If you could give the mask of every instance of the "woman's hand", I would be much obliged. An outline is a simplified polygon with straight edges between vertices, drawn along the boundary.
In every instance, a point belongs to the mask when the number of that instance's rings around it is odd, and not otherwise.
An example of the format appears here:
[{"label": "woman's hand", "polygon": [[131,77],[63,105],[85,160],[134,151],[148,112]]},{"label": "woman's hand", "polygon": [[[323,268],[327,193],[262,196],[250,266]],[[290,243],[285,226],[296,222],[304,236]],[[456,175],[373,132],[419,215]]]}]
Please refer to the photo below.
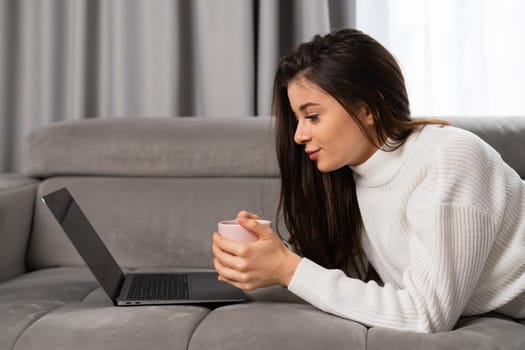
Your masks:
[{"label": "woman's hand", "polygon": [[240,211],[237,215],[237,219],[242,218],[258,220],[262,219],[259,216],[259,215],[252,213],[242,210],[244,211]]},{"label": "woman's hand", "polygon": [[286,247],[280,238],[272,229],[257,222],[259,216],[242,210],[237,217],[237,222],[242,226],[257,236],[258,240],[254,242],[241,242],[229,240],[223,237],[216,231],[213,236],[214,267],[219,275],[219,279],[241,289],[248,291],[263,287],[267,287],[278,284],[287,286],[290,281],[301,258]]}]

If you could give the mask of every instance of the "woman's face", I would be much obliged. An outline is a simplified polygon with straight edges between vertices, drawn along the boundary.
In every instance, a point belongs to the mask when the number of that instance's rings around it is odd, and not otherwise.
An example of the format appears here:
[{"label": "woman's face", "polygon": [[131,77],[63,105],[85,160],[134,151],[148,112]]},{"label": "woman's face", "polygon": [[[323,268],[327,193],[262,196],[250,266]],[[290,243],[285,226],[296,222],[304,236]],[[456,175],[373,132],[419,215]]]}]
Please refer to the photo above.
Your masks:
[{"label": "woman's face", "polygon": [[[376,152],[377,148],[361,130],[359,126],[338,101],[318,86],[300,76],[289,82],[287,91],[291,107],[296,117],[298,122],[294,137],[296,143],[305,146],[305,151],[311,160],[317,162],[317,168],[322,172],[329,172],[350,165],[358,165],[364,162]],[[356,111],[356,115],[370,131],[374,136],[373,118],[368,108],[364,105]]]}]

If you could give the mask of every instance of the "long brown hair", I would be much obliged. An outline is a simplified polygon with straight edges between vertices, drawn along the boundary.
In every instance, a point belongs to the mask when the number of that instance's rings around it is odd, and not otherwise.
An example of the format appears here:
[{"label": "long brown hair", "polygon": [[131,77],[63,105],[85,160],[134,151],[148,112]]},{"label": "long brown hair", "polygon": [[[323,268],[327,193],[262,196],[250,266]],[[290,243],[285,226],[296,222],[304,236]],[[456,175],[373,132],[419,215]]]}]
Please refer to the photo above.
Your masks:
[{"label": "long brown hair", "polygon": [[287,90],[289,82],[301,75],[324,90],[338,101],[358,124],[363,132],[372,142],[376,143],[369,131],[355,115],[353,108],[359,104],[365,103],[370,109],[374,119],[374,125],[380,147],[384,150],[391,151],[399,148],[419,125],[430,124],[446,124],[446,122],[428,119],[412,120],[410,116],[409,102],[402,73],[394,58],[384,47],[371,37],[355,29],[343,29],[323,36],[317,35],[309,42],[305,42],[289,54],[281,59],[274,79],[273,112],[276,118],[276,148],[281,178],[281,190],[277,217],[282,216],[290,234],[289,242],[294,245],[300,254],[328,268],[338,268],[348,271],[354,270],[362,279],[367,268],[363,263],[360,236],[363,226],[351,170],[348,166],[328,173],[321,173],[314,162],[310,161],[304,151],[304,146],[293,143],[297,123],[288,98]]}]

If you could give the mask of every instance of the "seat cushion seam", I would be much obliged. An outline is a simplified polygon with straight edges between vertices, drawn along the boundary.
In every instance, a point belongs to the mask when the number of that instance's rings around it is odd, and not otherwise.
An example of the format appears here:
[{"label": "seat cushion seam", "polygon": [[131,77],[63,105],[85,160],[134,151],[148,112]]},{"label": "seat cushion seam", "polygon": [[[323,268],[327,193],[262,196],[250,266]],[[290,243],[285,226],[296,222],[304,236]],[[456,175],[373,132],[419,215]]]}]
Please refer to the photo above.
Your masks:
[{"label": "seat cushion seam", "polygon": [[27,331],[29,329],[38,321],[52,312],[62,307],[67,305],[66,303],[62,303],[51,309],[46,312],[39,317],[34,319],[31,323],[27,325],[27,327],[20,332],[15,341],[12,348],[13,350],[15,349],[17,344],[20,339]]}]

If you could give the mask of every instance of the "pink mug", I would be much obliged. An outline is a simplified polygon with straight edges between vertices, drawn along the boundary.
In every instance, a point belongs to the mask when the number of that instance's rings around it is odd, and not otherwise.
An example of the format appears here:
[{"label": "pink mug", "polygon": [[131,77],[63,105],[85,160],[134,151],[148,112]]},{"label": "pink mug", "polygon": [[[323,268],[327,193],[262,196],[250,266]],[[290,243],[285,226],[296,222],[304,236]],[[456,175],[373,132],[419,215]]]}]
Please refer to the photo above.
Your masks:
[{"label": "pink mug", "polygon": [[[226,220],[218,222],[218,232],[224,237],[228,239],[237,241],[246,242],[253,242],[257,240],[257,238],[254,234],[249,231],[245,229],[235,220]],[[258,223],[266,226],[271,227],[271,221],[267,220],[257,220]]]}]

